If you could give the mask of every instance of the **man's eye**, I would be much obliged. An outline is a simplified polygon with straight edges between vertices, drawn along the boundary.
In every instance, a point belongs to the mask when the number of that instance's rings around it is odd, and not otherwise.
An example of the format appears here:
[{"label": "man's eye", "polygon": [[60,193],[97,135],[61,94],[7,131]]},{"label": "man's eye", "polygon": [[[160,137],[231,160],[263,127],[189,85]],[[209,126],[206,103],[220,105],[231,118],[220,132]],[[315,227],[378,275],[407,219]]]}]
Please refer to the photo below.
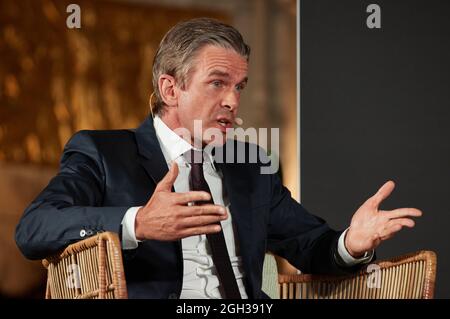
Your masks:
[{"label": "man's eye", "polygon": [[214,81],[213,80],[212,85],[216,87],[221,87],[222,86],[222,82],[220,81]]},{"label": "man's eye", "polygon": [[240,84],[236,85],[236,90],[240,92],[241,91],[245,88],[245,85],[243,84]]}]

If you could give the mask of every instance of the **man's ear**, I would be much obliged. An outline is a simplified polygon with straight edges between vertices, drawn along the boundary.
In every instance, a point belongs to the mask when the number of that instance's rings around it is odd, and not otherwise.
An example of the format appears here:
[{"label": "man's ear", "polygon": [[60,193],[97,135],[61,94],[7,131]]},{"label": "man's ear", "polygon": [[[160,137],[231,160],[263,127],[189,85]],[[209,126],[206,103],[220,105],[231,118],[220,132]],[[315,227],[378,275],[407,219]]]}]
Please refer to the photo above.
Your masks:
[{"label": "man's ear", "polygon": [[160,74],[158,81],[159,91],[162,99],[165,104],[170,107],[177,106],[178,102],[177,90],[175,78],[173,76],[166,74],[162,74],[161,76]]}]

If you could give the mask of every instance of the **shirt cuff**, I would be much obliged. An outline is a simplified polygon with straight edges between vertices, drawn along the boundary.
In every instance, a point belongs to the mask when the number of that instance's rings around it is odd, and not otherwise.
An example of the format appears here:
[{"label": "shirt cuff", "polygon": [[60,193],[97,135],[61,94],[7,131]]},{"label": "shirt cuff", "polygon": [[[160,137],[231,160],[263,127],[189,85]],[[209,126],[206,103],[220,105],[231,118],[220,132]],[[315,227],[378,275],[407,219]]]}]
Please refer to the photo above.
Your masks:
[{"label": "shirt cuff", "polygon": [[122,220],[122,249],[125,250],[136,249],[140,241],[136,239],[135,232],[135,223],[136,215],[138,211],[142,206],[137,207],[132,207],[128,209],[124,216]]},{"label": "shirt cuff", "polygon": [[360,258],[356,258],[352,257],[345,246],[345,237],[348,230],[348,227],[341,235],[339,238],[338,243],[338,253],[345,265],[349,267],[364,263],[369,263],[372,259],[374,255],[374,250],[367,252]]}]

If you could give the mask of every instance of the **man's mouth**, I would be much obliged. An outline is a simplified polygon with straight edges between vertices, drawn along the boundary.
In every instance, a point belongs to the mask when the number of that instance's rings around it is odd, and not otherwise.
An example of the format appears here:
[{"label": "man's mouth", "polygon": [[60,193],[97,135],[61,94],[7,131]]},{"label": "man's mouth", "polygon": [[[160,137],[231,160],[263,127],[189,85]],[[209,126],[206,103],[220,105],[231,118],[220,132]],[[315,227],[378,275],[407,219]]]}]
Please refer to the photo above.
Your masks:
[{"label": "man's mouth", "polygon": [[223,127],[224,128],[231,128],[232,126],[232,121],[228,119],[224,118],[219,118],[217,121],[219,125]]}]

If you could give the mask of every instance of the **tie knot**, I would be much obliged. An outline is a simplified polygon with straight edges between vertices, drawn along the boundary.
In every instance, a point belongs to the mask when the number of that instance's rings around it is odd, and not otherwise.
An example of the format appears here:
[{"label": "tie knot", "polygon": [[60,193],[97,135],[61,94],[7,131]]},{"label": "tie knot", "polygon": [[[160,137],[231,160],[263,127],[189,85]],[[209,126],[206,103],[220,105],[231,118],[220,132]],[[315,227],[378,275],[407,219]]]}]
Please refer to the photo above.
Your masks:
[{"label": "tie knot", "polygon": [[188,153],[187,151],[186,158],[187,162],[192,165],[193,164],[203,164],[203,151],[199,150],[191,149]]}]

